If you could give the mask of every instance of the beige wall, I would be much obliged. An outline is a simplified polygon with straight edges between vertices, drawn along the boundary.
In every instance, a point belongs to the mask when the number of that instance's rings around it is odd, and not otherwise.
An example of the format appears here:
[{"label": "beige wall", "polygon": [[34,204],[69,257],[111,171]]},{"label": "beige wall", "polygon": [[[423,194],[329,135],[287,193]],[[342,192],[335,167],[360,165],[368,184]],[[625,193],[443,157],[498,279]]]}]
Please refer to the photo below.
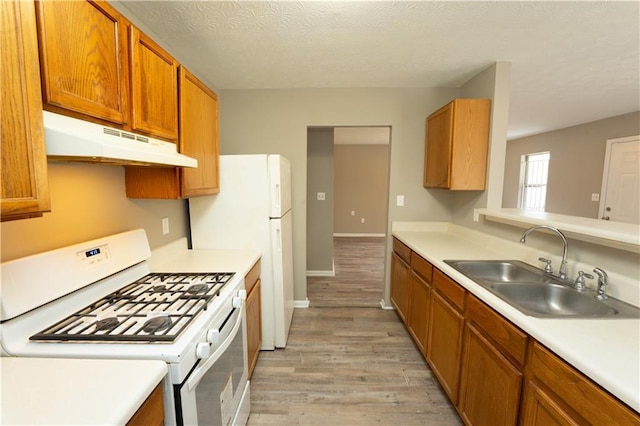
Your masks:
[{"label": "beige wall", "polygon": [[506,147],[506,139],[508,119],[511,73],[511,63],[503,61],[497,63],[480,73],[464,85],[461,89],[461,97],[468,98],[491,98],[491,121],[489,139],[489,150],[486,191],[456,191],[455,196],[455,203],[453,211],[453,222],[466,227],[475,228],[481,227],[478,222],[473,221],[474,209],[485,207],[499,207],[501,203],[504,166],[504,158]]},{"label": "beige wall", "polygon": [[[2,262],[8,260],[116,233],[138,228],[145,228],[152,249],[187,235],[188,219],[184,200],[137,200],[125,198],[124,167],[92,164],[55,163],[49,161],[49,177],[52,211],[40,218],[3,222],[1,228]],[[168,217],[170,222],[170,233],[163,236],[161,222],[162,217]]]},{"label": "beige wall", "polygon": [[[328,127],[324,128],[309,128],[307,135],[307,265],[307,271],[311,271],[328,273],[333,271],[333,234],[334,172],[334,145],[333,128]],[[325,192],[325,200],[317,200],[317,192]]]},{"label": "beige wall", "polygon": [[427,115],[457,96],[458,89],[403,88],[399,89],[311,89],[277,90],[223,90],[219,92],[220,112],[220,148],[222,154],[275,153],[285,155],[291,162],[292,178],[295,299],[306,300],[306,272],[307,136],[307,126],[390,126],[392,134],[389,189],[390,199],[395,200],[396,193],[405,195],[405,207],[397,207],[394,203],[388,202],[389,222],[386,230],[390,235],[390,221],[451,221],[453,195],[447,192],[429,193],[422,186],[425,122]]},{"label": "beige wall", "polygon": [[[389,158],[390,146],[386,144],[339,144],[334,146],[334,184],[335,188],[334,219],[334,233],[341,234],[385,234],[387,229],[387,218],[389,167]],[[361,218],[365,218],[365,223],[361,223]],[[354,216],[350,215],[352,211],[356,212]]]},{"label": "beige wall", "polygon": [[616,138],[640,134],[640,111],[622,115],[567,128],[518,139],[507,142],[504,189],[503,190],[503,207],[517,207],[521,156],[525,154],[546,151],[550,151],[550,158],[546,206],[546,212],[593,218],[597,218],[599,203],[591,200],[591,193],[600,193],[601,189],[606,144],[606,140]]}]

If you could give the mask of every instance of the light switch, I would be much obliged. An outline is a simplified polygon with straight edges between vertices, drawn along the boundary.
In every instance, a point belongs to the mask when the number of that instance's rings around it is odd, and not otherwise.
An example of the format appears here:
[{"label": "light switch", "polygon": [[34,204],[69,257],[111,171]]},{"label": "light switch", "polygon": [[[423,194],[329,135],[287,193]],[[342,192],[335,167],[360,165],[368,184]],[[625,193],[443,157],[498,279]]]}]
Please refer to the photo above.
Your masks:
[{"label": "light switch", "polygon": [[324,201],[326,199],[326,195],[325,192],[318,192],[317,195],[317,200],[322,201]]},{"label": "light switch", "polygon": [[165,235],[169,233],[169,219],[168,217],[164,217],[163,219],[162,217],[162,231],[163,235]]},{"label": "light switch", "polygon": [[397,195],[396,204],[398,206],[404,206],[404,195]]}]

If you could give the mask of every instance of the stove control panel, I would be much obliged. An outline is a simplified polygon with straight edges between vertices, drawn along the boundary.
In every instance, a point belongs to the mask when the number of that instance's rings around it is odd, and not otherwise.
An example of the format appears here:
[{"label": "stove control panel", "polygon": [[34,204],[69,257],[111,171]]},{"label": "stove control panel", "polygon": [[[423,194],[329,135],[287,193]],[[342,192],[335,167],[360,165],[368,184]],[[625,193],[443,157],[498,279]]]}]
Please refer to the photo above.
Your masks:
[{"label": "stove control panel", "polygon": [[109,252],[109,244],[104,244],[99,246],[93,247],[76,252],[76,256],[85,264],[94,264],[105,260],[110,257]]}]

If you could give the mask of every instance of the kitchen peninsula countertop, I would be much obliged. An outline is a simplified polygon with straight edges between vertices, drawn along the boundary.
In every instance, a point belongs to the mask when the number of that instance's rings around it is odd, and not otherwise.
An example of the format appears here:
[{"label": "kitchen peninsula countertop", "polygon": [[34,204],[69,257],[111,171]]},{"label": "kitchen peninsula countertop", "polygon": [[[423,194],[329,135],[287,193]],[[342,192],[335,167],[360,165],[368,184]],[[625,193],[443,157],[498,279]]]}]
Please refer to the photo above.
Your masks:
[{"label": "kitchen peninsula countertop", "polygon": [[2,357],[0,361],[1,377],[1,389],[0,424],[5,425],[74,425],[123,425],[127,423],[167,373],[166,363],[159,361],[38,358]]},{"label": "kitchen peninsula countertop", "polygon": [[444,260],[465,259],[519,259],[531,264],[530,255],[531,249],[520,248],[510,242],[448,223],[421,223],[414,226],[409,223],[394,223],[392,234],[414,251],[419,254],[506,318],[635,410],[640,412],[640,319],[544,319],[527,316],[445,263]]}]

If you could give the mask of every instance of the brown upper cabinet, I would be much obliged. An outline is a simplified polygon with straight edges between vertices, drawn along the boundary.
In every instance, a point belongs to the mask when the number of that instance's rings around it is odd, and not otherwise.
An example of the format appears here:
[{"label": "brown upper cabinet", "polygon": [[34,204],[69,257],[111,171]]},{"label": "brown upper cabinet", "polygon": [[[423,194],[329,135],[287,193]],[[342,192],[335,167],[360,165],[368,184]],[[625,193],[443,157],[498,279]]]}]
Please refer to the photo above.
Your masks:
[{"label": "brown upper cabinet", "polygon": [[[82,118],[92,117],[124,127],[129,121],[129,57],[127,43],[127,35],[128,21],[106,2],[82,1],[37,1],[38,34],[40,50],[40,61],[45,109]],[[70,114],[65,111],[71,111],[78,114]]]},{"label": "brown upper cabinet", "polygon": [[1,111],[0,120],[2,161],[1,166],[1,187],[2,197],[1,220],[8,220],[42,216],[42,213],[50,211],[50,203],[42,112],[42,103],[36,32],[36,24],[33,1],[0,1],[1,36],[0,41],[0,59],[4,69],[0,74]]},{"label": "brown upper cabinet", "polygon": [[425,160],[424,177],[423,184],[425,188],[443,188],[453,190],[485,190],[487,164],[491,103],[490,99],[456,99],[430,115],[426,121]]},{"label": "brown upper cabinet", "polygon": [[44,108],[50,111],[146,134],[176,143],[178,136],[178,62],[146,35],[140,31],[105,1],[37,1],[38,32]]},{"label": "brown upper cabinet", "polygon": [[171,140],[177,140],[178,134],[178,62],[167,53],[151,39],[131,25],[131,60],[132,98],[132,128],[136,131],[140,131]]},{"label": "brown upper cabinet", "polygon": [[166,168],[126,167],[125,178],[127,196],[131,198],[157,198],[174,199],[219,193],[218,106],[216,94],[183,67],[180,67],[180,128],[179,151],[198,160],[198,168]]}]

